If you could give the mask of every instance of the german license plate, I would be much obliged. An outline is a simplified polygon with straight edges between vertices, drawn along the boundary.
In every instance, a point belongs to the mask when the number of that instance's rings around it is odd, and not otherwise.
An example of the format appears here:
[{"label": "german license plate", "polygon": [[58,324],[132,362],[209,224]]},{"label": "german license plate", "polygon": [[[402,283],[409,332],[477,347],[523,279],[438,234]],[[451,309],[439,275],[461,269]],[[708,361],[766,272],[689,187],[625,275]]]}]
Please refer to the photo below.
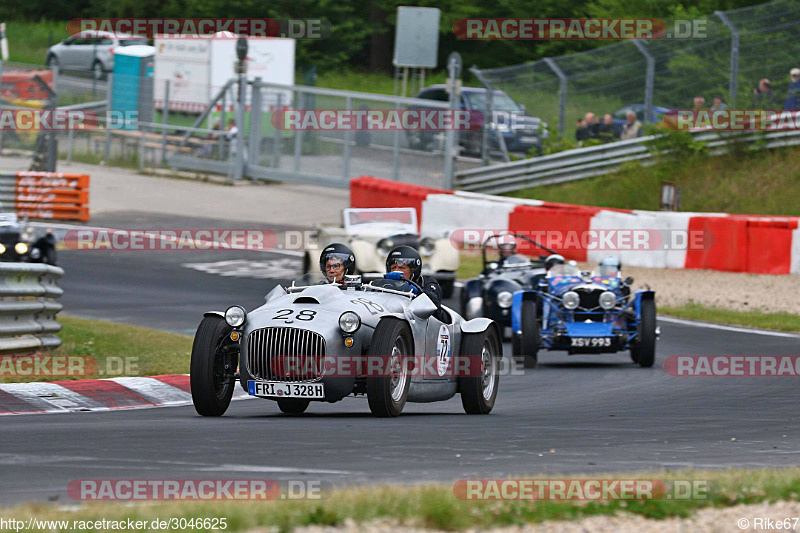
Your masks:
[{"label": "german license plate", "polygon": [[592,337],[588,338],[574,337],[571,340],[571,347],[611,347],[611,337]]},{"label": "german license plate", "polygon": [[520,142],[527,143],[536,143],[538,140],[538,138],[534,136],[522,136],[519,138]]},{"label": "german license plate", "polygon": [[324,385],[321,383],[292,383],[265,381],[248,381],[248,393],[253,396],[287,398],[324,399]]}]

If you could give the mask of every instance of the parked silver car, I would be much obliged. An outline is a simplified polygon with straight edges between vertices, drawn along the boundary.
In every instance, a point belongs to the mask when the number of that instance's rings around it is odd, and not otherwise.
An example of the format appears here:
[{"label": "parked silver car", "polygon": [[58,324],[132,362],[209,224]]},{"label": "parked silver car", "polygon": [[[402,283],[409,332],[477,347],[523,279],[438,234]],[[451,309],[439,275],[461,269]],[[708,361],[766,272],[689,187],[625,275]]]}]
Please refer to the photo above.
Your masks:
[{"label": "parked silver car", "polygon": [[119,47],[148,44],[147,38],[129,34],[114,33],[102,31],[85,31],[74,35],[49,48],[46,61],[48,68],[60,72],[64,70],[91,71],[96,79],[105,79],[108,72],[113,71],[114,57],[114,50]]}]

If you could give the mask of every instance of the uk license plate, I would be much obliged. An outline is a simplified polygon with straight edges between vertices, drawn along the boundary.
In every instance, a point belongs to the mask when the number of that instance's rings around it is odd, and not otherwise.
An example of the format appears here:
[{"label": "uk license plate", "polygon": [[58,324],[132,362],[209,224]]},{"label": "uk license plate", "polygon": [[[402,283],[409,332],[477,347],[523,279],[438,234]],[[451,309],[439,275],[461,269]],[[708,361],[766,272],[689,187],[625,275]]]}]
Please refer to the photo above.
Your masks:
[{"label": "uk license plate", "polygon": [[590,338],[572,337],[571,340],[571,347],[611,347],[611,337],[588,337]]},{"label": "uk license plate", "polygon": [[291,383],[267,381],[248,381],[248,393],[253,396],[287,398],[324,399],[324,384],[320,383]]}]

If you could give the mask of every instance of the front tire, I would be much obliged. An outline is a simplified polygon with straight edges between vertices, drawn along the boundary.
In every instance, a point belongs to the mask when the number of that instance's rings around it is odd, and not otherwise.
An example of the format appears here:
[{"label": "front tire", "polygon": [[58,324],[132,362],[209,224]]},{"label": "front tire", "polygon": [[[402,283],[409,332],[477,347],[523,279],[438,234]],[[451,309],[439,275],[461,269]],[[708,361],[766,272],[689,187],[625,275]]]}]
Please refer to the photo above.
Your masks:
[{"label": "front tire", "polygon": [[459,389],[461,394],[462,406],[467,414],[487,414],[491,412],[494,406],[498,391],[499,383],[499,368],[502,357],[502,345],[499,335],[494,327],[489,327],[485,332],[472,334],[463,334],[461,356],[471,356],[470,363],[474,361],[474,357],[479,357],[481,362],[481,371],[479,376],[471,376],[474,372],[470,371],[468,376],[459,378]]},{"label": "front tire", "polygon": [[641,302],[639,330],[639,345],[636,351],[631,351],[632,358],[635,353],[638,357],[638,363],[641,367],[648,368],[653,366],[655,361],[656,329],[656,308],[654,300],[645,300]]},{"label": "front tire", "polygon": [[386,367],[392,368],[392,376],[368,376],[366,380],[367,396],[370,409],[375,416],[382,417],[396,417],[401,413],[406,403],[410,384],[410,376],[408,370],[408,362],[414,355],[414,344],[412,332],[408,324],[401,320],[394,318],[384,318],[378,324],[373,334],[369,351],[369,357],[390,358]]},{"label": "front tire", "polygon": [[93,76],[95,80],[101,81],[106,79],[106,72],[101,62],[99,61],[95,61],[92,67]]},{"label": "front tire", "polygon": [[193,343],[190,370],[190,380],[192,399],[197,413],[203,416],[220,416],[225,413],[231,401],[235,384],[233,379],[228,380],[225,376],[234,374],[237,364],[236,356],[222,354],[221,347],[225,337],[229,334],[231,328],[220,316],[211,316],[203,318],[197,330]]},{"label": "front tire", "polygon": [[536,300],[523,300],[521,307],[521,321],[522,331],[520,335],[512,334],[517,338],[515,343],[512,339],[512,350],[516,347],[514,355],[517,362],[522,364],[525,369],[535,369],[538,365],[538,351],[540,340],[539,324],[538,324]]},{"label": "front tire", "polygon": [[282,413],[295,415],[304,413],[310,404],[309,400],[287,398],[277,399],[278,406]]},{"label": "front tire", "polygon": [[54,55],[50,55],[47,59],[46,64],[47,68],[54,71],[54,73],[59,74],[61,73],[59,59]]}]

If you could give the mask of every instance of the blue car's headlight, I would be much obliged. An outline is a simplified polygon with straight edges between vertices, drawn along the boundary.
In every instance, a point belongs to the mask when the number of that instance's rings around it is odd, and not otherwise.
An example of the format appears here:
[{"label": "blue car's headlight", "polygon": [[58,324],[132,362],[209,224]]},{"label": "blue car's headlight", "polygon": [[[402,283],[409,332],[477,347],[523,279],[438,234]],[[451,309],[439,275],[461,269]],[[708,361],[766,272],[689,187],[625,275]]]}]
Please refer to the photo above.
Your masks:
[{"label": "blue car's headlight", "polygon": [[603,309],[607,310],[612,309],[616,305],[617,301],[616,295],[610,291],[606,291],[599,295],[599,304]]},{"label": "blue car's headlight", "polygon": [[573,291],[569,291],[564,294],[562,298],[562,302],[565,308],[569,310],[572,310],[578,307],[580,302],[580,298],[577,292]]}]

